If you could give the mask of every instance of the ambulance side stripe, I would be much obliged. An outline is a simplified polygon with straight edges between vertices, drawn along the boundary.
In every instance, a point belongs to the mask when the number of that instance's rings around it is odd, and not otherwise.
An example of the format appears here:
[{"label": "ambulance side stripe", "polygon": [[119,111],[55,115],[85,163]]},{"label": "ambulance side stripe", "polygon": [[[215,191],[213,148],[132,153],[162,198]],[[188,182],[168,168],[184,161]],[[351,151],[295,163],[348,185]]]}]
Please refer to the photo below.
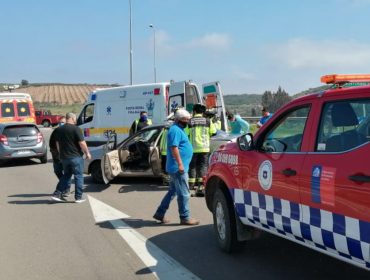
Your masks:
[{"label": "ambulance side stripe", "polygon": [[83,133],[88,130],[90,135],[93,134],[104,134],[107,130],[112,131],[114,130],[116,134],[129,133],[131,127],[108,127],[104,128],[81,128],[81,132]]},{"label": "ambulance side stripe", "polygon": [[302,242],[310,246],[317,248],[358,263],[370,268],[370,223],[350,217],[345,216],[305,205],[300,204],[258,193],[239,189],[230,189],[235,204],[235,208],[242,222],[254,226],[265,229],[284,236],[295,241]]}]

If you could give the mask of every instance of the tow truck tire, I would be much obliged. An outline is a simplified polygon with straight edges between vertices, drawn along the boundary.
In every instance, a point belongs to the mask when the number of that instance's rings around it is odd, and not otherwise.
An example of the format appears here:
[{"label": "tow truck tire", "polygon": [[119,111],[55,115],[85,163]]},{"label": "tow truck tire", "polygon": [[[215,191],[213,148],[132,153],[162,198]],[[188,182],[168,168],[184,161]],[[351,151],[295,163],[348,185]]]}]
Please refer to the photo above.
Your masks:
[{"label": "tow truck tire", "polygon": [[100,184],[104,184],[104,182],[102,174],[101,165],[100,161],[95,161],[97,162],[94,162],[92,167],[91,168],[91,176],[94,183]]},{"label": "tow truck tire", "polygon": [[49,127],[50,126],[50,122],[48,120],[44,120],[42,123],[43,126],[45,127]]},{"label": "tow truck tire", "polygon": [[235,214],[234,210],[233,203],[227,200],[226,196],[223,190],[218,189],[214,196],[213,201],[213,215],[214,227],[216,236],[219,246],[221,250],[227,253],[232,253],[241,251],[244,248],[246,241],[239,241],[237,238],[237,228]]}]

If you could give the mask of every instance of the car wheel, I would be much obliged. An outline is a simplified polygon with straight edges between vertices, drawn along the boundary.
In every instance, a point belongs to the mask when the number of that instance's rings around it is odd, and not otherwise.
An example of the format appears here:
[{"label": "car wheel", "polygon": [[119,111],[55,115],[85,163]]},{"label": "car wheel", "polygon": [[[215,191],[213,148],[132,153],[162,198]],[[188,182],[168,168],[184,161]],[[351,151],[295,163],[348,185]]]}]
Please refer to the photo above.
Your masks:
[{"label": "car wheel", "polygon": [[41,165],[42,164],[46,164],[47,162],[47,153],[46,155],[40,158]]},{"label": "car wheel", "polygon": [[45,127],[49,127],[50,126],[50,122],[48,120],[44,120],[42,123],[43,126]]},{"label": "car wheel", "polygon": [[96,183],[101,184],[105,183],[104,182],[102,174],[101,165],[100,161],[95,161],[97,162],[94,162],[92,167],[91,168],[91,174],[92,180]]},{"label": "car wheel", "polygon": [[219,246],[224,252],[230,253],[237,252],[243,249],[246,242],[244,241],[239,241],[237,238],[237,228],[234,207],[232,202],[228,201],[224,193],[221,189],[218,189],[214,196],[213,203],[213,215],[214,227]]}]

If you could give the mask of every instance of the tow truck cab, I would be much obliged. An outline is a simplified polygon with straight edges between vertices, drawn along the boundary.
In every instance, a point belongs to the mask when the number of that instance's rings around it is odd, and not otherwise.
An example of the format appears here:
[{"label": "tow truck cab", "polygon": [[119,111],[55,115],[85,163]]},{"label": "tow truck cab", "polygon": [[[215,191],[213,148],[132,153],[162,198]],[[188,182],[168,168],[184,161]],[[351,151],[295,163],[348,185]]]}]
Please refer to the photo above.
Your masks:
[{"label": "tow truck cab", "polygon": [[321,81],[333,85],[330,89],[293,100],[274,113],[273,117],[254,135],[248,133],[238,138],[237,143],[229,143],[221,146],[211,155],[209,171],[204,180],[205,186],[205,197],[208,209],[213,213],[214,226],[220,248],[228,253],[242,249],[247,240],[255,238],[261,230],[274,234],[357,266],[370,270],[370,172],[368,168],[367,159],[370,152],[370,75],[333,75],[323,76]]}]

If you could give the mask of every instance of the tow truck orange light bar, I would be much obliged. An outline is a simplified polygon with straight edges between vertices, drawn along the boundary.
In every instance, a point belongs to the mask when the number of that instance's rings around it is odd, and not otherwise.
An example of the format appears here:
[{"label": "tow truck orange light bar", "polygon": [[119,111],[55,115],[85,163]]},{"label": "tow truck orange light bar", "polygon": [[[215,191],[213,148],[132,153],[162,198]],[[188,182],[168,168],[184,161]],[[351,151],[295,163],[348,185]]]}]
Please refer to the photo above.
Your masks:
[{"label": "tow truck orange light bar", "polygon": [[326,75],[321,77],[321,81],[322,83],[331,84],[341,84],[345,83],[362,82],[370,82],[370,74],[349,74],[343,75],[339,74],[336,74],[332,75]]}]

